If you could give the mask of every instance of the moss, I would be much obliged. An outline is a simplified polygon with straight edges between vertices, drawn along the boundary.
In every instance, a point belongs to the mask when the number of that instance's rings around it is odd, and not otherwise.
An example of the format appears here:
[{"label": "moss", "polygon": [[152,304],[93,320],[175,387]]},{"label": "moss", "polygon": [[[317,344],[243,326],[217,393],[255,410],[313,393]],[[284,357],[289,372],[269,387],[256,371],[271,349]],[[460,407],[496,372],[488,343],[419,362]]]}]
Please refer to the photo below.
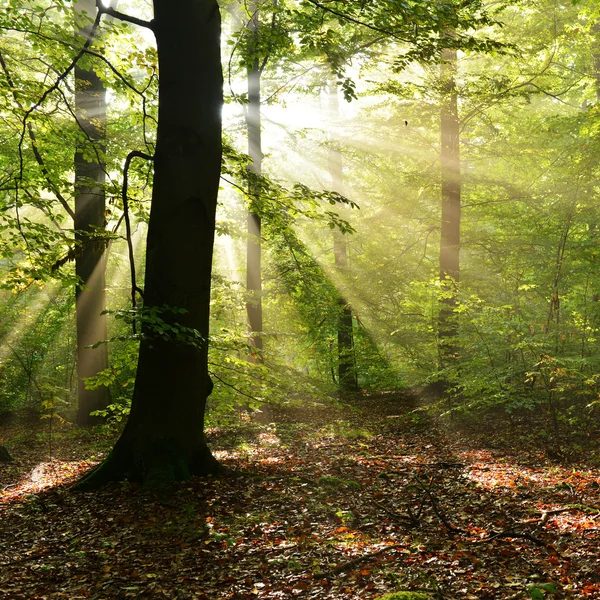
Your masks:
[{"label": "moss", "polygon": [[398,591],[379,597],[379,600],[432,600],[432,596],[427,594],[418,592],[402,591]]},{"label": "moss", "polygon": [[321,476],[318,481],[319,485],[335,487],[345,486],[358,489],[361,487],[360,483],[352,480],[346,480],[333,476]]}]

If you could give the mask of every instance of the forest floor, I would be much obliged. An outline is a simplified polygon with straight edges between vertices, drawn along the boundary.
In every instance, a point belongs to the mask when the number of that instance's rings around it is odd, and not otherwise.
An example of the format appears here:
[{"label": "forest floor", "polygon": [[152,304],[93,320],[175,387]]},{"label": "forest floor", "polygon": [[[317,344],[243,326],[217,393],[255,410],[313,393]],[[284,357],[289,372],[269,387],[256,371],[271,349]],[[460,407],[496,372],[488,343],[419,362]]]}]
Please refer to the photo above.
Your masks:
[{"label": "forest floor", "polygon": [[576,449],[565,448],[559,460],[550,460],[530,424],[503,425],[503,419],[481,419],[476,426],[429,419],[419,408],[420,397],[404,393],[357,398],[346,405],[313,403],[302,408],[267,409],[235,427],[211,430],[209,438],[216,456],[235,473],[224,478],[192,479],[162,495],[125,483],[108,486],[94,493],[74,492],[67,486],[100,459],[114,439],[67,427],[53,433],[10,427],[0,428],[0,438],[16,460],[0,464],[0,597],[10,599],[100,599],[137,598],[262,600],[273,599],[374,599],[389,591],[412,590],[429,593],[432,599],[600,599],[600,450],[597,438],[580,441]]}]

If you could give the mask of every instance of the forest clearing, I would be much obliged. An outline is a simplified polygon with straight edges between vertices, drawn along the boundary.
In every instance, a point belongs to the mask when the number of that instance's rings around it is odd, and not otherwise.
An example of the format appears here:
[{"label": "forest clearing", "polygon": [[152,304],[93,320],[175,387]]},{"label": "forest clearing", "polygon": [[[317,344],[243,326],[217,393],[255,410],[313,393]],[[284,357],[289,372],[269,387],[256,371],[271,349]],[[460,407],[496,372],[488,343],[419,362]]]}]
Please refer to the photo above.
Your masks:
[{"label": "forest clearing", "polygon": [[457,599],[600,598],[600,446],[590,441],[577,449],[571,447],[560,460],[550,459],[536,443],[535,424],[525,421],[503,429],[490,420],[477,429],[457,421],[430,421],[419,408],[420,398],[406,393],[357,398],[345,405],[317,403],[299,408],[267,409],[235,427],[211,430],[208,437],[214,452],[231,472],[218,478],[196,479],[159,493],[128,483],[115,483],[95,493],[69,491],[69,484],[99,459],[110,444],[69,429],[55,433],[53,463],[48,460],[48,432],[24,433],[10,447],[16,459],[0,478],[0,593],[7,598],[80,598],[285,599],[289,598],[372,599],[397,590],[416,590],[433,599]]}]

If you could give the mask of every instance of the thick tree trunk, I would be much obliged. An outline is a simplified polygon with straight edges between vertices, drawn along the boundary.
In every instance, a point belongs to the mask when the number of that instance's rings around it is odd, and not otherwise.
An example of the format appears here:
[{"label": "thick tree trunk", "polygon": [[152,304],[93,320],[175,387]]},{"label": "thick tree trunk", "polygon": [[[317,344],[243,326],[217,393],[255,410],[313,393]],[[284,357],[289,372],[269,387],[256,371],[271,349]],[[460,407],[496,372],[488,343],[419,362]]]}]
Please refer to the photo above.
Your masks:
[{"label": "thick tree trunk", "polygon": [[460,245],[461,197],[461,185],[458,104],[458,95],[456,85],[457,55],[456,50],[446,49],[442,55],[441,80],[443,93],[441,115],[441,184],[442,208],[440,254],[440,279],[444,298],[439,320],[440,360],[442,368],[448,367],[457,356],[457,339],[458,329],[455,312],[457,287],[460,277],[460,264],[459,259]]},{"label": "thick tree trunk", "polygon": [[[339,390],[344,392],[356,391],[358,387],[354,348],[353,325],[353,317],[352,308],[340,291],[339,303],[340,309],[337,327],[338,381]],[[328,156],[328,163],[332,184],[332,190],[344,195],[344,183],[342,155],[339,148],[339,138],[334,128],[331,128]],[[346,276],[348,268],[347,238],[338,230],[334,228],[333,235],[334,255],[335,267],[342,279]],[[328,88],[329,108],[333,120],[339,118],[339,103],[337,86],[335,80],[331,77]]]},{"label": "thick tree trunk", "polygon": [[[260,355],[263,345],[261,334],[263,327],[262,299],[261,236],[261,218],[257,211],[260,189],[250,178],[249,187],[249,208],[247,218],[247,230],[248,234],[247,247],[247,311],[250,340],[256,351],[250,359],[258,361],[262,360]],[[252,161],[249,167],[251,174],[262,175],[261,111],[261,74],[258,56],[254,56],[247,75],[248,87],[247,123],[248,141],[248,153]],[[252,38],[251,49],[256,48],[258,41],[258,8],[253,5],[253,13],[248,25]]]},{"label": "thick tree trunk", "polygon": [[212,387],[207,366],[210,290],[216,207],[221,163],[221,131],[222,77],[220,57],[220,13],[215,0],[154,0],[154,24],[159,60],[159,115],[153,192],[147,244],[144,309],[172,307],[186,310],[185,314],[165,311],[160,316],[172,325],[192,328],[202,337],[199,343],[161,337],[147,324],[144,329],[130,416],[122,435],[106,461],[81,484],[85,489],[115,479],[139,480],[156,488],[190,476],[218,472],[219,465],[207,446],[203,433],[205,404]]},{"label": "thick tree trunk", "polygon": [[[108,368],[107,345],[103,344],[94,349],[88,347],[107,338],[106,317],[101,315],[105,308],[105,289],[106,245],[99,240],[94,240],[94,233],[105,228],[105,166],[104,161],[106,128],[106,92],[103,84],[93,69],[88,70],[76,65],[75,70],[75,113],[80,128],[87,138],[78,149],[75,156],[75,210],[74,227],[78,251],[75,261],[76,273],[83,285],[76,288],[77,365],[78,385],[78,406],[77,423],[87,425],[100,421],[98,417],[90,416],[90,412],[105,408],[110,402],[109,388],[103,386],[93,390],[86,389],[85,380]],[[81,23],[81,14],[84,10],[88,17],[94,17],[96,10],[94,0],[80,0],[75,4],[77,33],[84,41],[90,34],[90,25]]]}]

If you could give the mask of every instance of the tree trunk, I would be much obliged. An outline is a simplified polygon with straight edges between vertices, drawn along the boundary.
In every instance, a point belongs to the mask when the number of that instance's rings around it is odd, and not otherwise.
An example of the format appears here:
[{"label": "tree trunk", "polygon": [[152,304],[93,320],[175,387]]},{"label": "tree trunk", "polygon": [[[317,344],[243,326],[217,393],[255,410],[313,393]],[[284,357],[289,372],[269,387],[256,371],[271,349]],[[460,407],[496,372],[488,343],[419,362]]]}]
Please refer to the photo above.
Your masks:
[{"label": "tree trunk", "polygon": [[[351,306],[340,292],[339,301],[340,309],[337,326],[338,381],[339,390],[345,392],[358,390],[358,383],[355,362],[353,328],[353,315]],[[339,137],[334,128],[330,128],[330,142],[328,154],[328,163],[332,184],[332,190],[344,195],[344,184],[342,155],[339,148]],[[333,233],[334,257],[335,267],[341,279],[346,276],[348,267],[347,238],[338,230],[334,228]],[[329,107],[332,119],[339,119],[339,105],[337,85],[334,79],[330,78],[328,89]]]},{"label": "tree trunk", "polygon": [[[107,387],[102,386],[93,390],[86,389],[85,380],[108,368],[108,355],[106,343],[93,349],[88,346],[107,339],[106,317],[101,315],[105,308],[105,288],[106,246],[101,240],[94,240],[94,233],[105,228],[105,186],[106,92],[103,84],[93,69],[85,69],[75,65],[75,112],[79,127],[86,137],[77,150],[74,158],[75,178],[75,216],[74,221],[75,237],[78,248],[75,261],[76,273],[82,283],[76,289],[77,368],[78,380],[78,407],[77,422],[81,425],[89,425],[99,421],[98,417],[91,416],[90,412],[105,408],[110,402],[110,393]],[[88,18],[94,18],[96,11],[94,0],[79,0],[75,6],[75,13],[77,33],[84,41],[90,34],[90,23],[81,24],[81,14],[84,10]]]},{"label": "tree trunk", "polygon": [[[261,361],[260,355],[263,345],[261,334],[263,327],[262,302],[261,235],[261,218],[257,210],[260,188],[251,178],[249,182],[249,208],[247,218],[247,230],[248,234],[247,247],[247,311],[250,340],[256,352],[251,356],[251,360]],[[250,173],[259,176],[262,172],[261,113],[261,74],[258,55],[255,54],[247,74],[248,88],[247,122],[248,142],[248,153],[252,161],[249,167]],[[248,25],[251,37],[250,51],[256,53],[258,42],[258,8],[251,4],[252,16]]]},{"label": "tree trunk", "polygon": [[0,462],[11,462],[14,460],[5,446],[0,445]]},{"label": "tree trunk", "polygon": [[595,47],[593,53],[593,72],[595,81],[596,101],[598,103],[600,103],[600,23],[596,23],[592,28],[595,35],[594,43]]},{"label": "tree trunk", "polygon": [[458,95],[456,85],[457,57],[456,50],[445,49],[442,55],[441,78],[442,90],[441,127],[441,184],[442,206],[440,253],[440,278],[443,295],[443,304],[439,318],[440,364],[442,369],[450,366],[457,357],[457,340],[458,328],[455,315],[457,287],[460,277],[460,264],[459,260],[460,246],[461,190],[458,103]]},{"label": "tree trunk", "polygon": [[[212,389],[207,366],[210,291],[216,208],[221,162],[222,75],[220,57],[220,15],[215,0],[180,0],[176,5],[169,0],[155,0],[153,28],[156,36],[159,66],[159,119],[154,167],[154,183],[147,243],[144,309],[161,309],[161,317],[171,326],[191,328],[202,338],[196,345],[170,335],[165,339],[148,323],[144,327],[130,417],[120,438],[106,461],[79,485],[88,488],[112,480],[127,478],[154,487],[161,487],[175,480],[217,472],[220,466],[207,447],[203,431],[206,400]],[[187,312],[169,311],[164,307],[176,307]]]}]

